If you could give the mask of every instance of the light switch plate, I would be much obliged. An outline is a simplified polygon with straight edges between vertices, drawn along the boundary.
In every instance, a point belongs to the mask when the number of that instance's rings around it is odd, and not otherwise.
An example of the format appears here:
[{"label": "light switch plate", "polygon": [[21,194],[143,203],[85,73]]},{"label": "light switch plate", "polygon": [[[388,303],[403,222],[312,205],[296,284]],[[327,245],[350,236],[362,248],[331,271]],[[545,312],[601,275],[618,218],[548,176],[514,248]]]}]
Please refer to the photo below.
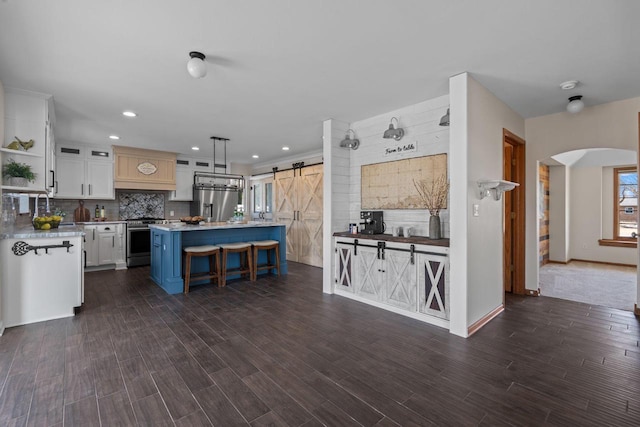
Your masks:
[{"label": "light switch plate", "polygon": [[479,204],[474,204],[473,207],[473,215],[474,217],[478,217],[479,215]]}]

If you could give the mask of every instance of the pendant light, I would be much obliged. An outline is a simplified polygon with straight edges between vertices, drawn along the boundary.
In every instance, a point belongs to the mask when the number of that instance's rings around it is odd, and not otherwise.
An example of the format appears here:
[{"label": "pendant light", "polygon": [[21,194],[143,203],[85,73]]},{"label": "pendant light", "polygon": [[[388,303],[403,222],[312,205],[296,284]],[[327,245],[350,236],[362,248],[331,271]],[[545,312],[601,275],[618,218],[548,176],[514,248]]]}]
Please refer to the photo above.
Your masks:
[{"label": "pendant light", "polygon": [[190,59],[187,64],[187,69],[190,75],[195,78],[202,78],[206,76],[207,70],[205,61],[205,55],[201,53],[196,51],[189,52]]}]

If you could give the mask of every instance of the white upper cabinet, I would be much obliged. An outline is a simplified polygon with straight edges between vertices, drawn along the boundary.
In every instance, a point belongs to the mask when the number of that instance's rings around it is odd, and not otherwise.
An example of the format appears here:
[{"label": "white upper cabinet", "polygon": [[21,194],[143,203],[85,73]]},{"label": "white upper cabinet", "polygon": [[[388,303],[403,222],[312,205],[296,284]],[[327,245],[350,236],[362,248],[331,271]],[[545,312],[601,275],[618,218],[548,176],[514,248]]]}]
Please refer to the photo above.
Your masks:
[{"label": "white upper cabinet", "polygon": [[193,188],[194,172],[213,172],[212,161],[178,156],[176,164],[176,190],[169,192],[169,201],[193,201]]},{"label": "white upper cabinet", "polygon": [[113,180],[113,154],[110,147],[98,147],[86,145],[64,144],[58,143],[56,153],[56,173],[55,198],[109,199],[115,199]]}]

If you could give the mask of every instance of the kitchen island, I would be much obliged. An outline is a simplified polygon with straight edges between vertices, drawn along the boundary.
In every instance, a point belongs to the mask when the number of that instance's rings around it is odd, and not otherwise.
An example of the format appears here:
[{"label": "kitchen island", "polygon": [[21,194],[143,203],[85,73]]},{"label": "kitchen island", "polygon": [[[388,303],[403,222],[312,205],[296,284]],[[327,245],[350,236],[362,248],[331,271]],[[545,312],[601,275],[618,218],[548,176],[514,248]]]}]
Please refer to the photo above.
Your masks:
[{"label": "kitchen island", "polygon": [[83,238],[84,232],[81,227],[67,226],[49,230],[35,230],[29,227],[4,230],[0,236],[0,262],[2,290],[1,294],[0,335],[3,328],[65,317],[74,315],[75,308],[81,306],[84,298],[83,286],[84,282],[83,263]]},{"label": "kitchen island", "polygon": [[[257,221],[248,223],[204,223],[197,225],[186,225],[182,223],[164,224],[153,224],[149,226],[151,230],[151,266],[150,273],[151,279],[169,294],[175,294],[183,292],[183,256],[182,251],[184,247],[261,240],[279,240],[280,260],[280,274],[287,274],[286,249],[286,229],[284,224]],[[192,273],[208,271],[208,262],[206,258],[193,259]],[[239,258],[237,254],[230,254],[228,262],[230,266],[239,264]],[[259,263],[263,263],[266,259],[266,254],[260,253]],[[190,286],[197,286],[198,282],[194,281]],[[228,276],[232,279],[238,276]]]}]

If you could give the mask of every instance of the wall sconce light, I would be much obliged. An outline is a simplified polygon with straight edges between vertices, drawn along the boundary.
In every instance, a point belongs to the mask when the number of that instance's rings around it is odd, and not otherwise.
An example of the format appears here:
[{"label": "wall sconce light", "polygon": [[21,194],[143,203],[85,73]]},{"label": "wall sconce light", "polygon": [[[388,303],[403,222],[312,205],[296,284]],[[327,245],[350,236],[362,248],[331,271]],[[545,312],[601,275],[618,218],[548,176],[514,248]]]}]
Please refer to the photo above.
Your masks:
[{"label": "wall sconce light", "polygon": [[566,108],[569,113],[576,114],[583,110],[583,109],[585,105],[583,101],[581,100],[582,96],[580,95],[575,95],[577,96],[572,96],[567,99],[569,99],[569,103],[568,103]]},{"label": "wall sconce light", "polygon": [[[357,150],[360,144],[359,140],[355,138],[355,134],[353,130],[349,129],[346,134],[344,139],[340,142],[340,147],[345,148],[349,148],[353,150]],[[354,137],[352,140],[349,133],[350,131],[353,135]]]},{"label": "wall sconce light", "polygon": [[202,78],[206,76],[207,70],[205,61],[205,55],[201,53],[196,51],[189,52],[190,59],[187,64],[187,69],[190,75],[195,78]]},{"label": "wall sconce light", "polygon": [[450,110],[448,107],[446,113],[440,120],[439,126],[449,126],[450,124]]},{"label": "wall sconce light", "polygon": [[394,129],[393,120],[397,121],[396,122],[396,126],[398,126],[398,120],[396,117],[392,117],[391,122],[388,129],[384,132],[383,137],[383,138],[388,139],[393,139],[397,141],[399,141],[404,135],[404,131],[402,128],[396,127]]},{"label": "wall sconce light", "polygon": [[477,182],[480,192],[479,197],[481,199],[492,194],[496,201],[500,200],[502,195],[506,191],[510,191],[516,188],[520,184],[518,183],[501,180],[478,180]]}]

